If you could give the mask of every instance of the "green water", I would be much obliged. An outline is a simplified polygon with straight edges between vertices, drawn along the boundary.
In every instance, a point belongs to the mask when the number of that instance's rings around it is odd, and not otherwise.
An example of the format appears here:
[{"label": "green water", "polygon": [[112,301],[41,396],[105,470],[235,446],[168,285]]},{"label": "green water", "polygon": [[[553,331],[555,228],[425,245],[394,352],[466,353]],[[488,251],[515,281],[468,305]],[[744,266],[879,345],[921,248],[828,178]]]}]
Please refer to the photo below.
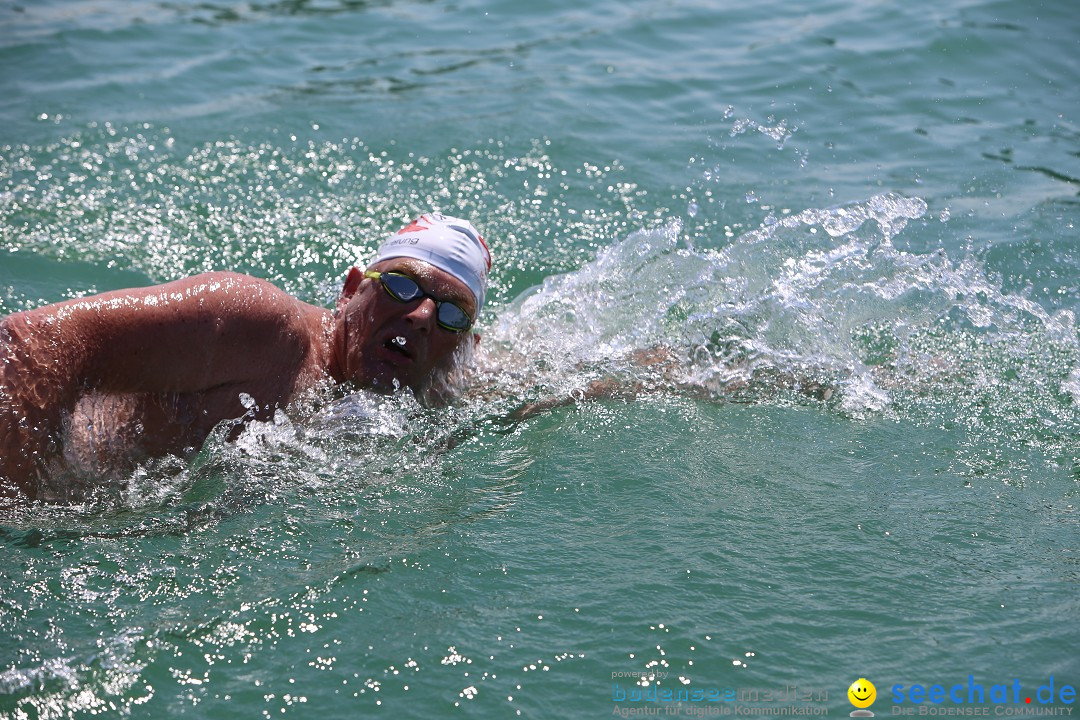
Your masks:
[{"label": "green water", "polygon": [[[1070,2],[715,3],[293,2],[55,2],[0,4],[0,314],[103,290],[159,282],[214,268],[251,272],[317,304],[331,303],[345,270],[415,214],[433,208],[471,217],[497,257],[474,382],[481,389],[447,412],[420,408],[408,397],[337,396],[253,426],[234,444],[212,436],[196,457],[155,461],[84,504],[6,509],[0,523],[0,717],[608,717],[621,706],[692,716],[692,711],[789,706],[789,701],[616,702],[624,690],[809,690],[831,717],[852,711],[845,690],[860,676],[877,685],[876,715],[893,715],[892,686],[1020,683],[1035,709],[1074,709],[1072,702],[1039,703],[1038,686],[1080,684],[1078,524],[1080,361],[1076,317],[1080,293],[1080,19]],[[605,376],[642,389],[632,396],[573,402],[517,423],[506,414],[522,402],[574,396]],[[641,368],[634,353],[665,347],[671,368]],[[636,687],[624,672],[652,673]]]}]

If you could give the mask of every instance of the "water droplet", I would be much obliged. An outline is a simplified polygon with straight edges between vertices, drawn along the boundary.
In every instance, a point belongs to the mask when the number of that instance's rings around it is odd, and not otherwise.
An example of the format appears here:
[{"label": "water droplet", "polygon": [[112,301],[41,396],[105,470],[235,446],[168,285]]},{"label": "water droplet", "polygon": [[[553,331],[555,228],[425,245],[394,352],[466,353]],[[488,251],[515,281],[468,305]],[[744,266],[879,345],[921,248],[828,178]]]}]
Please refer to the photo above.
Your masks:
[{"label": "water droplet", "polygon": [[697,202],[691,201],[688,206],[687,212],[690,217],[696,217],[699,211],[699,206]]}]

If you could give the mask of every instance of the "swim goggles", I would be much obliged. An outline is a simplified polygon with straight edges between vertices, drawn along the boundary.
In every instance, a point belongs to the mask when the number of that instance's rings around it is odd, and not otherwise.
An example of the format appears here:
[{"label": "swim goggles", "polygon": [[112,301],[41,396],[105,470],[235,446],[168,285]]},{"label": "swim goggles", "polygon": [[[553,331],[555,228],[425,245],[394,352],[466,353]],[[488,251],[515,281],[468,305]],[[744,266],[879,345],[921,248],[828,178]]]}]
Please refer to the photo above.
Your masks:
[{"label": "swim goggles", "polygon": [[449,301],[440,300],[422,290],[415,280],[408,276],[397,272],[383,272],[371,270],[364,271],[364,277],[379,280],[383,288],[390,297],[399,302],[406,303],[422,298],[430,298],[435,302],[437,325],[451,332],[459,333],[467,331],[472,324],[472,320],[466,312],[458,305]]}]

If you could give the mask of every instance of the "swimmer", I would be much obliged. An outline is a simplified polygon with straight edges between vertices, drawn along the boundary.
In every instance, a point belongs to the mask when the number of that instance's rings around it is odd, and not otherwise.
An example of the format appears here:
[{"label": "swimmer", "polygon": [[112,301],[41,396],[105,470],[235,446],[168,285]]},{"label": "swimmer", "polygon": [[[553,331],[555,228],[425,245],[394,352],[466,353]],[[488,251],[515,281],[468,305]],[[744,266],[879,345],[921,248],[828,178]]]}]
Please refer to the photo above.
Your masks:
[{"label": "swimmer", "polygon": [[209,273],[152,287],[115,291],[13,314],[0,319],[0,498],[50,499],[65,493],[49,490],[56,478],[98,474],[110,468],[129,468],[148,458],[197,450],[218,422],[247,416],[264,419],[319,385],[351,383],[357,387],[388,393],[407,387],[429,405],[447,400],[448,380],[462,351],[480,339],[470,331],[484,302],[491,255],[482,237],[469,221],[429,212],[383,242],[367,269],[350,268],[333,311],[304,303],[262,280],[236,273]]}]

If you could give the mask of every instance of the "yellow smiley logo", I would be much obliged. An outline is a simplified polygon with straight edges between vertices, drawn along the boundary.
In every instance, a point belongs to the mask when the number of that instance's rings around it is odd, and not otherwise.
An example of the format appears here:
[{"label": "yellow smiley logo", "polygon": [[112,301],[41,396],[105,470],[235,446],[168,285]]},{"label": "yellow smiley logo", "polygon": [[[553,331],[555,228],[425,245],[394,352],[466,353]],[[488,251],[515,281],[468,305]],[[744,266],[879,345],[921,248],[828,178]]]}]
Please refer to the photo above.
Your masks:
[{"label": "yellow smiley logo", "polygon": [[866,708],[873,704],[876,697],[876,688],[872,683],[864,678],[859,678],[848,688],[848,697],[850,702],[857,708]]}]

